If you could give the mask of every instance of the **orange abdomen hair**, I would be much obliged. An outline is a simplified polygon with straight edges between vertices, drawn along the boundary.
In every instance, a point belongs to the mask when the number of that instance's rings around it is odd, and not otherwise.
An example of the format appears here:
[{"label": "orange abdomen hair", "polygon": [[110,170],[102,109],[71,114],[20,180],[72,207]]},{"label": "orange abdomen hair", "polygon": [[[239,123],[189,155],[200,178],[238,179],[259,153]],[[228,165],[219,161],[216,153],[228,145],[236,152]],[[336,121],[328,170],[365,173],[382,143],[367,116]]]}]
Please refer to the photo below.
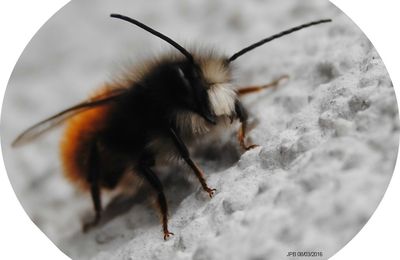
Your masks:
[{"label": "orange abdomen hair", "polygon": [[[98,132],[104,128],[105,123],[109,109],[109,105],[104,105],[84,111],[67,120],[65,130],[61,139],[60,148],[60,152],[63,171],[66,178],[83,190],[87,190],[89,188],[89,184],[87,180],[88,170],[88,161],[89,153]],[[93,95],[91,99],[103,98],[106,97],[112,88],[108,86],[102,88]]]}]

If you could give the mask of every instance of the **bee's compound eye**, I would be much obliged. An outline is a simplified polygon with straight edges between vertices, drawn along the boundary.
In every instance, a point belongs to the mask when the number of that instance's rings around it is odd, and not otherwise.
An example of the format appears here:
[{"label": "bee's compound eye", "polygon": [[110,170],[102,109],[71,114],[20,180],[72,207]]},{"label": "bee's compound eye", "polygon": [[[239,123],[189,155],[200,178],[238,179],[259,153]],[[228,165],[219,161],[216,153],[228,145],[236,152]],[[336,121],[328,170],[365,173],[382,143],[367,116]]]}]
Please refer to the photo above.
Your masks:
[{"label": "bee's compound eye", "polygon": [[183,68],[178,67],[176,68],[180,79],[182,80],[184,86],[189,90],[191,88],[190,83],[182,69]]},{"label": "bee's compound eye", "polygon": [[183,79],[187,78],[186,77],[183,71],[180,67],[177,67],[177,69],[179,76]]},{"label": "bee's compound eye", "polygon": [[201,72],[200,73],[200,68],[197,68],[193,69],[193,78],[196,79],[200,78]]}]

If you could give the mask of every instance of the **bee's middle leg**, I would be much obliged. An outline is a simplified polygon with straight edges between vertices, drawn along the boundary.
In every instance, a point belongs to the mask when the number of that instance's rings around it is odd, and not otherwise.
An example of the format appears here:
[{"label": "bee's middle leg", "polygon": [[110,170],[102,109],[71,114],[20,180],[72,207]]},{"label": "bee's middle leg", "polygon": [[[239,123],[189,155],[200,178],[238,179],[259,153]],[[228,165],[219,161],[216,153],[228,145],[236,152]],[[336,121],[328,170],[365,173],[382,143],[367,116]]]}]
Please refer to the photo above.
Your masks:
[{"label": "bee's middle leg", "polygon": [[157,175],[153,172],[151,168],[154,164],[154,160],[149,156],[145,156],[141,161],[138,168],[139,174],[143,176],[150,185],[157,193],[157,205],[159,210],[161,214],[162,224],[164,236],[165,241],[169,236],[174,234],[168,230],[168,207],[165,195],[163,190],[163,186]]}]

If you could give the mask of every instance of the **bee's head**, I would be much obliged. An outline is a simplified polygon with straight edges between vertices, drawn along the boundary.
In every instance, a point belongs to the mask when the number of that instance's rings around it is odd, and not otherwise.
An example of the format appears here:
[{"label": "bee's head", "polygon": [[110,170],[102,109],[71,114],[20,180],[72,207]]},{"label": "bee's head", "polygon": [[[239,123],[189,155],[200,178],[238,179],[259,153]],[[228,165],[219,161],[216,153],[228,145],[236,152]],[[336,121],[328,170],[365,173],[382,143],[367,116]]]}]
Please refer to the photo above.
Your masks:
[{"label": "bee's head", "polygon": [[187,110],[191,111],[196,113],[202,117],[210,123],[215,124],[216,122],[216,113],[212,110],[209,96],[207,90],[207,82],[201,70],[198,66],[193,63],[183,62],[184,63],[177,64],[173,67],[174,73],[178,83],[174,86],[170,86],[176,91],[174,99],[176,99],[177,105],[181,106],[180,109]]},{"label": "bee's head", "polygon": [[174,65],[174,75],[179,83],[175,85],[177,103],[184,105],[183,108],[196,113],[210,123],[215,124],[218,116],[227,115],[229,116],[233,114],[236,97],[236,93],[230,82],[230,73],[229,66],[224,59],[215,58],[208,55],[196,55],[194,63],[185,61]]}]

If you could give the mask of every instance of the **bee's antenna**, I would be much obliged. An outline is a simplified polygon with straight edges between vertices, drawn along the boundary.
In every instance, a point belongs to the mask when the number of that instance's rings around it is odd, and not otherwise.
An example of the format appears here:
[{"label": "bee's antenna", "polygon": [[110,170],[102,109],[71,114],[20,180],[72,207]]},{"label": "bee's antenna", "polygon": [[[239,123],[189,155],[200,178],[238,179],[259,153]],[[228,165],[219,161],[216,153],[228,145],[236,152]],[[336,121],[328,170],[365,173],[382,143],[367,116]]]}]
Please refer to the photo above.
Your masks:
[{"label": "bee's antenna", "polygon": [[236,53],[230,57],[228,61],[231,62],[233,61],[244,54],[262,45],[273,40],[300,30],[305,28],[323,23],[327,23],[333,21],[330,19],[323,19],[325,20],[321,20],[312,22],[295,27],[292,28],[281,32],[277,34],[264,39],[245,48]]},{"label": "bee's antenna", "polygon": [[118,14],[111,14],[110,17],[115,18],[121,19],[136,25],[141,28],[160,38],[167,42],[180,51],[188,60],[192,62],[194,61],[193,57],[187,50],[177,43],[168,37],[155,30],[136,20],[126,16]]}]

